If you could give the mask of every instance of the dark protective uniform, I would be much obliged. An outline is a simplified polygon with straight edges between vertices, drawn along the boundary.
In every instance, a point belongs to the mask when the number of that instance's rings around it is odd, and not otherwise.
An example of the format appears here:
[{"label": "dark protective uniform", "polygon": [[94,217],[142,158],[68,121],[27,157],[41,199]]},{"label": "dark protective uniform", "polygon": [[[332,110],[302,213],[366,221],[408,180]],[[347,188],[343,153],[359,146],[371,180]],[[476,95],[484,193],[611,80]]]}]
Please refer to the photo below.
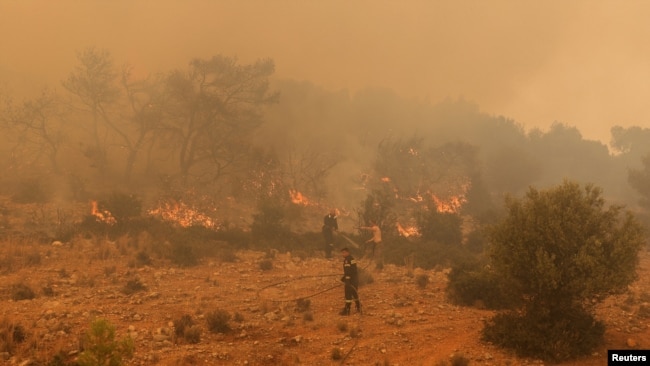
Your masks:
[{"label": "dark protective uniform", "polygon": [[338,230],[338,224],[336,215],[329,214],[324,217],[322,231],[325,242],[325,252],[326,258],[332,258],[332,250],[334,246],[334,231]]},{"label": "dark protective uniform", "polygon": [[361,311],[361,307],[358,294],[359,278],[356,260],[349,254],[344,259],[343,264],[344,274],[341,280],[345,285],[344,293],[345,297],[345,306],[340,315],[349,315],[352,302],[354,301],[358,311]]}]

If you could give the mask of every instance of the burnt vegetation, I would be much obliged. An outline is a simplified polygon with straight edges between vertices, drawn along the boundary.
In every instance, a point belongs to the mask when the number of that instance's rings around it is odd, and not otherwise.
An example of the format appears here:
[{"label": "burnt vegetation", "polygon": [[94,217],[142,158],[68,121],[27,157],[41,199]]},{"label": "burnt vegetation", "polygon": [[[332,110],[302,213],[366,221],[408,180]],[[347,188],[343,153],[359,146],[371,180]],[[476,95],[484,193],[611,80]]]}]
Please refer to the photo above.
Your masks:
[{"label": "burnt vegetation", "polygon": [[[297,258],[322,257],[321,218],[332,207],[339,207],[341,230],[336,246],[352,246],[354,257],[362,258],[368,232],[360,229],[376,221],[383,234],[383,256],[377,265],[407,266],[411,278],[415,269],[449,269],[447,299],[455,304],[501,310],[485,327],[484,339],[522,354],[556,362],[588,354],[603,341],[604,326],[587,306],[625,289],[634,280],[639,251],[644,248],[650,220],[650,129],[612,127],[612,155],[604,144],[584,139],[576,128],[556,122],[548,131],[526,130],[514,121],[481,113],[476,105],[465,101],[447,101],[434,105],[404,100],[384,91],[366,90],[353,95],[325,91],[313,85],[284,80],[269,82],[274,70],[273,60],[263,59],[247,64],[226,56],[192,60],[186,68],[137,79],[128,67],[117,67],[109,51],[91,48],[82,50],[60,90],[48,90],[22,102],[0,93],[0,165],[4,171],[0,207],[0,238],[8,244],[0,255],[0,273],[9,273],[23,267],[41,265],[43,251],[25,249],[25,242],[92,250],[91,261],[103,263],[106,279],[116,278],[111,260],[128,254],[134,268],[163,266],[192,267],[204,262],[238,263],[237,251],[248,249],[269,253],[259,264],[259,271],[274,273],[273,253],[289,252]],[[187,314],[173,321],[177,338],[189,343],[201,342],[201,327]],[[220,308],[205,315],[206,329],[213,333],[230,333],[231,314]],[[10,353],[21,340],[22,327],[4,322],[2,328],[3,349]],[[5,289],[6,297],[19,302],[39,296],[28,285],[18,282]],[[124,294],[132,296],[148,289],[134,278],[121,287]],[[111,326],[100,323],[92,337],[113,337]],[[313,321],[308,302],[296,304],[306,321]],[[361,271],[360,286],[376,281],[368,271]],[[415,284],[424,291],[430,279],[418,274]],[[75,280],[93,287],[93,279],[76,276]],[[332,359],[341,359],[340,348],[332,349]],[[648,318],[647,306],[638,311]],[[72,277],[61,268],[61,277]]]}]

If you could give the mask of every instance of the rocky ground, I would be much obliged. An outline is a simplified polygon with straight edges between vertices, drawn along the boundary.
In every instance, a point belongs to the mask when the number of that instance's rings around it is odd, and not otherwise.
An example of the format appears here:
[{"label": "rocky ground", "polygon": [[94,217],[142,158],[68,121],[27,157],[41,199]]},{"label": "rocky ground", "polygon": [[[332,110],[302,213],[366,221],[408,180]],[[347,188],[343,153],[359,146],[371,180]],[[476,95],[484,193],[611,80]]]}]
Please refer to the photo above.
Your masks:
[{"label": "rocky ground", "polygon": [[[161,261],[137,268],[129,265],[130,256],[120,254],[119,242],[96,243],[82,239],[66,244],[27,246],[23,243],[13,243],[4,248],[18,258],[36,258],[36,252],[42,256],[40,262],[22,266],[0,277],[4,295],[0,304],[1,318],[25,328],[26,340],[0,355],[3,363],[20,365],[43,364],[59,353],[73,359],[77,353],[81,336],[95,317],[105,318],[116,327],[117,338],[129,336],[135,340],[135,356],[126,363],[132,365],[328,365],[445,365],[454,355],[463,357],[476,365],[543,365],[539,360],[520,359],[507,352],[479,341],[482,321],[493,315],[491,311],[453,306],[445,300],[446,272],[414,270],[411,275],[406,268],[387,265],[382,272],[368,271],[374,281],[360,288],[365,312],[347,317],[337,315],[342,303],[342,289],[337,282],[341,271],[339,260],[293,257],[289,254],[277,254],[274,259],[261,252],[238,252],[236,262],[209,261],[192,268],[177,268]],[[605,345],[590,357],[566,365],[605,365],[607,348],[650,348],[650,333],[644,307],[648,294],[650,259],[645,253],[640,271],[641,280],[634,284],[629,293],[612,298],[599,306],[598,313],[608,326]],[[194,344],[174,332],[174,322],[184,315],[190,315],[200,331],[200,341]],[[224,333],[213,333],[207,330],[206,316],[218,309],[232,315],[227,324],[232,329]],[[12,286],[20,282],[36,291],[35,299],[14,301],[9,297]],[[133,282],[143,285],[130,294],[126,290]],[[316,294],[307,303],[294,300]],[[424,275],[428,280],[425,286],[418,282]]]},{"label": "rocky ground", "polygon": [[[363,260],[360,265],[372,281],[359,289],[365,312],[347,317],[337,315],[343,304],[343,289],[338,281],[342,271],[340,259],[301,257],[288,253],[236,252],[236,258],[213,258],[183,269],[155,256],[147,265],[137,258],[138,249],[151,245],[146,236],[111,241],[95,237],[77,238],[67,243],[30,243],[23,240],[5,241],[0,247],[0,365],[51,365],[57,355],[73,361],[79,354],[80,341],[94,319],[103,318],[115,326],[117,339],[132,337],[135,346],[133,357],[126,361],[127,365],[432,365],[461,365],[464,359],[471,365],[544,365],[540,360],[518,358],[510,353],[480,341],[481,324],[495,313],[487,310],[455,306],[445,299],[446,271],[431,271],[388,265],[380,272]],[[606,365],[607,349],[650,348],[650,254],[643,252],[638,279],[625,294],[611,297],[597,307],[598,316],[607,323],[606,343],[590,356],[564,365]],[[219,334],[208,330],[208,321],[217,312],[227,313],[229,330]],[[186,314],[195,325],[194,338],[176,334],[175,325]],[[6,328],[20,324],[24,334],[23,342],[8,342]],[[21,285],[35,292],[34,299],[13,300]]]}]

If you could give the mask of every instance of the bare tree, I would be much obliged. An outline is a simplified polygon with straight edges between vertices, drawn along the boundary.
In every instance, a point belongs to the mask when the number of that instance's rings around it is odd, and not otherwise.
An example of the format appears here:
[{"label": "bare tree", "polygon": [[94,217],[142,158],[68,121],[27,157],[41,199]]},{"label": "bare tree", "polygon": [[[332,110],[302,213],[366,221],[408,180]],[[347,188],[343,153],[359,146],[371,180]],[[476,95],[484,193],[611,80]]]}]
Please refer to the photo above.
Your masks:
[{"label": "bare tree", "polygon": [[274,71],[274,64],[272,60],[261,60],[249,65],[240,65],[235,58],[216,56],[208,60],[197,59],[191,62],[188,71],[175,71],[170,74],[167,81],[168,102],[163,130],[165,138],[175,148],[178,164],[178,173],[185,184],[191,176],[202,182],[214,182],[220,178],[238,163],[240,158],[244,156],[250,132],[261,124],[261,107],[276,100],[278,94],[270,92],[268,79]]},{"label": "bare tree", "polygon": [[65,115],[61,110],[61,106],[57,96],[52,90],[44,89],[40,95],[32,100],[28,100],[19,105],[15,105],[10,101],[6,101],[1,115],[2,125],[7,132],[7,136],[13,143],[11,155],[15,162],[19,161],[31,165],[35,164],[45,158],[49,163],[50,168],[54,173],[59,173],[58,154],[65,139]]}]

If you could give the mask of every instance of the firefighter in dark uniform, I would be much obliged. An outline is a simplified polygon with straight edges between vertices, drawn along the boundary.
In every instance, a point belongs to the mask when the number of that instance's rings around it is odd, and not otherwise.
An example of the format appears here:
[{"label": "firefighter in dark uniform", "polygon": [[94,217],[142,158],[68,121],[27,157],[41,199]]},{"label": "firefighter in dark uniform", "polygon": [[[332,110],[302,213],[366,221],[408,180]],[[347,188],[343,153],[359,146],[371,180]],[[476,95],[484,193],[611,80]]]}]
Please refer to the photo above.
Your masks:
[{"label": "firefighter in dark uniform", "polygon": [[334,232],[338,231],[338,225],[336,213],[336,209],[332,209],[329,214],[324,217],[322,231],[324,237],[325,243],[325,254],[326,258],[332,258],[332,250],[334,246]]},{"label": "firefighter in dark uniform", "polygon": [[344,293],[345,297],[345,306],[340,313],[340,315],[350,315],[351,305],[353,301],[355,302],[356,310],[361,313],[361,305],[359,299],[358,292],[359,280],[356,260],[351,255],[348,248],[342,248],[341,253],[344,258],[343,265],[344,274],[341,280],[345,285]]}]

